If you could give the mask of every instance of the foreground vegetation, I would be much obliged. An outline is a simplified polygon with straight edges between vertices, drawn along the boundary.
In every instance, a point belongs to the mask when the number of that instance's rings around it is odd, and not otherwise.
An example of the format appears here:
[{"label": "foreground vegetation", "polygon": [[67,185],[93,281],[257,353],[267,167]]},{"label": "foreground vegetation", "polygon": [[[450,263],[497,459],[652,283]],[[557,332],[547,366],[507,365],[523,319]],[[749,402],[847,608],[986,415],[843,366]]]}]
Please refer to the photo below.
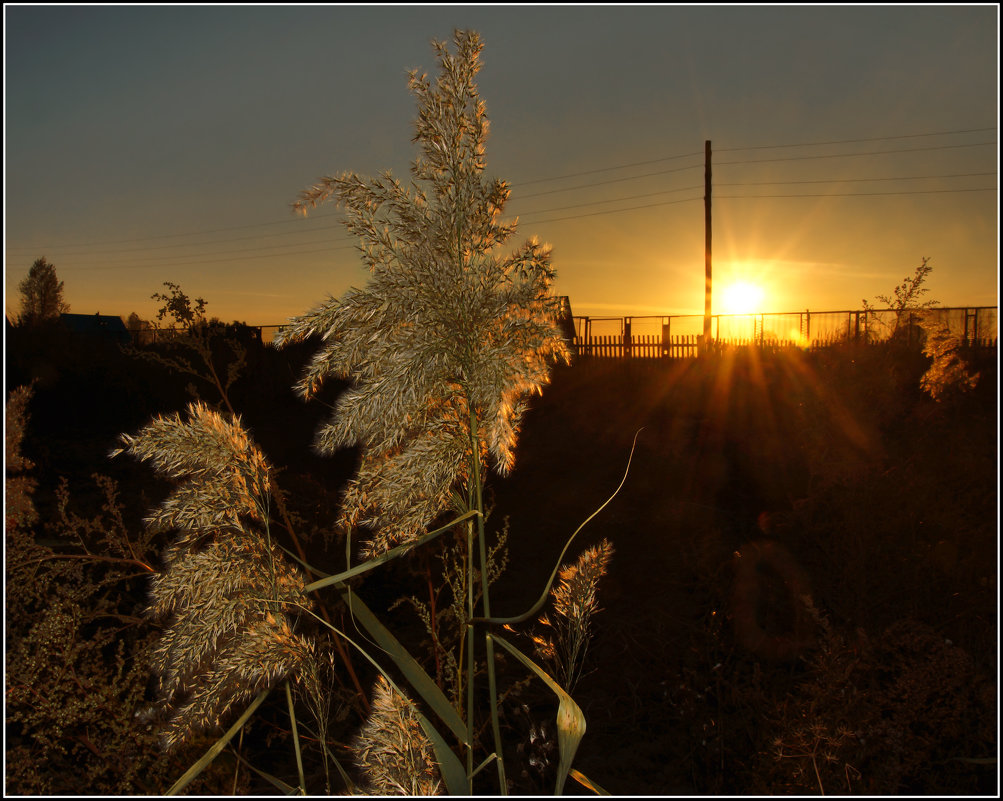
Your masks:
[{"label": "foreground vegetation", "polygon": [[[805,353],[726,349],[690,362],[567,365],[547,248],[532,240],[505,254],[514,225],[500,222],[508,186],[483,178],[487,120],[474,83],[481,46],[476,34],[456,32],[455,54],[438,44],[439,79],[412,74],[420,149],[409,184],[348,174],[323,179],[300,197],[301,210],[333,198],[343,205],[373,279],[293,321],[272,350],[208,320],[175,283],[155,297],[185,333],[139,350],[71,338],[54,323],[9,332],[7,425],[7,790],[14,792],[376,793],[978,792],[994,766],[995,418],[991,363],[945,339],[923,353],[895,336],[883,345]],[[123,464],[126,455],[150,465],[149,473]]]},{"label": "foreground vegetation", "polygon": [[[518,465],[507,479],[494,482],[492,518],[533,536],[508,538],[509,567],[493,587],[502,609],[526,607],[556,561],[566,535],[617,482],[637,428],[642,427],[628,481],[614,501],[583,530],[581,548],[614,541],[608,576],[600,584],[589,662],[574,692],[590,723],[575,762],[585,774],[613,793],[911,792],[961,794],[993,790],[996,752],[996,445],[995,354],[986,354],[978,387],[947,401],[934,402],[917,384],[929,361],[919,352],[872,345],[758,360],[753,350],[699,361],[650,363],[584,362],[559,370],[525,417]],[[8,480],[7,497],[7,792],[164,792],[213,741],[212,735],[172,754],[160,750],[156,729],[135,716],[154,702],[144,651],[159,629],[138,615],[167,537],[147,534],[141,519],[164,493],[163,485],[120,460],[105,460],[124,419],[138,427],[152,416],[185,406],[187,394],[173,374],[118,352],[66,338],[37,351],[14,332],[7,345],[10,386],[34,382],[22,449],[33,465],[21,471],[8,443]],[[285,468],[279,474],[312,563],[335,564],[344,544],[325,538],[356,455],[320,459],[308,447],[339,387],[304,407],[280,382],[303,369],[310,344],[292,350],[248,352],[253,369],[230,390],[248,428]],[[763,538],[783,542],[809,576],[818,623],[811,646],[788,662],[774,662],[747,651],[735,636],[731,610],[735,550]],[[268,793],[273,787],[240,760],[293,784],[297,778],[280,694],[260,707],[242,734],[188,790]],[[507,697],[501,727],[509,746],[515,790],[549,792],[555,763],[554,701],[530,683]],[[416,554],[417,561],[367,576],[356,592],[436,670],[431,643],[410,602],[445,582],[443,562]],[[366,717],[354,680],[340,662],[331,676],[328,746],[342,755]],[[310,746],[303,751],[307,784],[324,788],[319,756]],[[24,497],[38,513],[12,534],[10,525]],[[353,659],[358,685],[368,692],[375,670]],[[782,594],[774,611],[779,630],[788,609]]]}]

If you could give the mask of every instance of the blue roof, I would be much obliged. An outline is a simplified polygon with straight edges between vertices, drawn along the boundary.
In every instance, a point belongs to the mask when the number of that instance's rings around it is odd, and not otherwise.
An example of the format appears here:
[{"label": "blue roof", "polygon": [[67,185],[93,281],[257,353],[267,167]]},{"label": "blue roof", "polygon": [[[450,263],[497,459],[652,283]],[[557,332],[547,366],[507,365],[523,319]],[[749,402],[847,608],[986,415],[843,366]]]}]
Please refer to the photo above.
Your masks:
[{"label": "blue roof", "polygon": [[127,341],[132,338],[120,316],[102,315],[98,314],[92,315],[64,313],[60,315],[60,320],[70,331],[77,333],[110,335]]}]

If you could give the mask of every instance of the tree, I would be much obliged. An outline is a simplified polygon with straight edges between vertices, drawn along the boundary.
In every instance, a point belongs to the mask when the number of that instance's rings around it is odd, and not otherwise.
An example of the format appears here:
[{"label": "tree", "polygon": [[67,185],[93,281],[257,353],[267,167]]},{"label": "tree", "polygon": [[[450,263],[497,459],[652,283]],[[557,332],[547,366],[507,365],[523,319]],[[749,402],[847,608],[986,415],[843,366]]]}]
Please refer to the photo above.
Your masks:
[{"label": "tree", "polygon": [[205,315],[206,301],[202,298],[196,298],[194,308],[190,299],[179,285],[169,282],[164,282],[164,286],[170,290],[170,294],[164,293],[154,293],[151,298],[164,304],[158,311],[157,316],[158,322],[169,318],[175,329],[184,329],[190,334],[194,333],[198,328],[205,326],[206,320]]},{"label": "tree", "polygon": [[[179,372],[188,374],[208,382],[218,391],[222,402],[231,414],[235,414],[228,392],[247,364],[247,350],[237,337],[235,327],[225,327],[216,317],[208,321],[205,314],[207,302],[200,297],[192,301],[179,284],[163,282],[169,293],[154,293],[150,298],[163,304],[157,313],[157,321],[170,321],[168,344],[181,351],[187,350],[197,356],[202,365],[193,362],[181,355],[165,355],[153,350],[126,349],[133,355],[156,362]],[[220,342],[228,348],[232,357],[225,362],[226,374],[224,378],[221,368],[217,366]],[[129,319],[129,327],[143,322],[134,312]],[[189,383],[188,390],[195,398],[199,397],[197,388]],[[160,330],[155,322],[155,329]]]},{"label": "tree", "polygon": [[22,310],[19,320],[20,324],[32,324],[40,321],[57,318],[62,313],[68,312],[70,307],[63,300],[63,282],[58,280],[54,266],[43,257],[35,260],[26,279],[19,284],[19,289],[22,295]]},{"label": "tree", "polygon": [[[932,269],[929,257],[923,257],[913,276],[905,278],[893,291],[893,295],[877,295],[875,300],[895,313],[895,321],[891,336],[904,333],[909,334],[909,326],[913,321],[910,316],[913,312],[925,310],[937,305],[939,301],[933,300],[919,301],[920,297],[930,291],[924,284]],[[877,319],[876,309],[863,299],[863,307],[869,319]]]}]

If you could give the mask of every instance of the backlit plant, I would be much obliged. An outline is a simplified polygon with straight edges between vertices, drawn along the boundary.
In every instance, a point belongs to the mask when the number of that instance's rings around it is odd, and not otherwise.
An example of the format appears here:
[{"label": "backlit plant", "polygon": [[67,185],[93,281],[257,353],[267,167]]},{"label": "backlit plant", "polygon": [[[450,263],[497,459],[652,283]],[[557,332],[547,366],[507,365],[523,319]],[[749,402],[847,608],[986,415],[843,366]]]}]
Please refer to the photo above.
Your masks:
[{"label": "backlit plant", "polygon": [[[569,359],[558,321],[560,302],[551,292],[550,248],[532,239],[508,253],[503,248],[516,226],[500,218],[510,193],[506,182],[485,178],[486,113],[475,84],[482,44],[476,32],[455,32],[455,56],[444,43],[433,43],[441,71],[435,82],[414,71],[408,81],[419,107],[414,140],[421,147],[406,185],[387,172],[372,180],[349,173],[322,179],[293,205],[302,213],[330,199],[340,203],[372,276],[370,282],[291,321],[275,338],[278,346],[319,336],[321,345],[296,389],[310,399],[328,378],[347,379],[349,385],[315,440],[320,453],[358,446],[361,462],[345,491],[338,525],[362,537],[362,564],[351,565],[332,576],[298,559],[317,578],[310,583],[271,537],[270,504],[277,496],[271,469],[236,417],[226,418],[200,404],[191,405],[187,420],[160,417],[135,436],[122,436],[124,449],[182,483],[149,519],[151,527],[180,532],[166,556],[167,568],[155,581],[149,613],[164,618],[167,629],[155,653],[161,695],[169,717],[164,740],[169,747],[204,729],[221,726],[258,694],[222,739],[175,784],[180,790],[222,750],[273,686],[285,680],[301,792],[307,791],[290,682],[295,682],[314,710],[326,709],[319,665],[330,663],[324,640],[300,632],[306,622],[340,634],[382,673],[368,718],[353,747],[366,778],[359,786],[374,792],[473,792],[475,775],[494,762],[501,792],[508,791],[498,717],[496,645],[548,685],[558,697],[558,792],[569,774],[594,787],[570,766],[586,724],[582,712],[556,680],[497,633],[497,626],[525,621],[543,607],[557,567],[533,608],[513,618],[492,617],[488,587],[505,562],[487,543],[484,477],[489,466],[502,475],[511,469],[527,396],[542,391],[553,363]],[[443,549],[453,567],[456,639],[448,659],[458,688],[451,699],[360,599],[348,582],[449,532],[456,546]],[[312,609],[312,595],[329,587],[339,591],[356,626],[379,649],[371,653]],[[389,656],[423,704],[418,706],[375,658]],[[485,757],[479,750],[485,697],[493,744]],[[592,609],[596,582],[589,581],[589,598],[566,600]],[[486,671],[487,695],[477,683]]]}]

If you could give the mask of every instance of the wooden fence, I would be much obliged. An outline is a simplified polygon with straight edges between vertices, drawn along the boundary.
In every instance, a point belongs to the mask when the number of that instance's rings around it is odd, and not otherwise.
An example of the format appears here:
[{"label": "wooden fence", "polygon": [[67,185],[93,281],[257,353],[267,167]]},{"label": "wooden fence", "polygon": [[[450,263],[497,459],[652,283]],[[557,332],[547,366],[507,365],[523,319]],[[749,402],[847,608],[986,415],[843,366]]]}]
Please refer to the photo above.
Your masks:
[{"label": "wooden fence", "polygon": [[[675,335],[664,341],[656,335],[625,336],[605,335],[585,338],[575,337],[573,347],[575,354],[580,357],[614,359],[677,359],[696,358],[701,354],[700,335]],[[708,354],[719,353],[736,348],[755,348],[762,353],[774,353],[789,350],[813,351],[823,348],[847,344],[848,340],[842,338],[823,341],[817,340],[808,345],[795,340],[736,338],[712,340],[705,350]],[[997,348],[998,340],[992,337],[968,338],[963,343],[963,347],[977,351]],[[855,343],[864,346],[876,346],[887,344],[887,340],[860,340]]]},{"label": "wooden fence", "polygon": [[[848,343],[879,344],[893,339],[910,346],[921,345],[926,334],[920,325],[921,320],[947,328],[967,348],[975,350],[994,349],[997,343],[996,307],[939,307],[926,311],[862,310],[744,315],[714,315],[712,335],[705,347],[701,347],[702,335],[689,332],[702,323],[702,317],[695,315],[591,318],[578,316],[564,318],[561,325],[577,356],[589,358],[624,359],[686,359],[739,347],[754,347],[763,352],[778,352],[791,349],[812,350]],[[679,328],[690,329],[688,333],[677,333]]]},{"label": "wooden fence", "polygon": [[680,335],[672,336],[665,342],[657,335],[643,335],[627,337],[621,336],[607,335],[605,336],[590,336],[585,339],[575,338],[574,347],[579,355],[602,358],[692,358],[697,356],[699,345],[700,335]]}]

